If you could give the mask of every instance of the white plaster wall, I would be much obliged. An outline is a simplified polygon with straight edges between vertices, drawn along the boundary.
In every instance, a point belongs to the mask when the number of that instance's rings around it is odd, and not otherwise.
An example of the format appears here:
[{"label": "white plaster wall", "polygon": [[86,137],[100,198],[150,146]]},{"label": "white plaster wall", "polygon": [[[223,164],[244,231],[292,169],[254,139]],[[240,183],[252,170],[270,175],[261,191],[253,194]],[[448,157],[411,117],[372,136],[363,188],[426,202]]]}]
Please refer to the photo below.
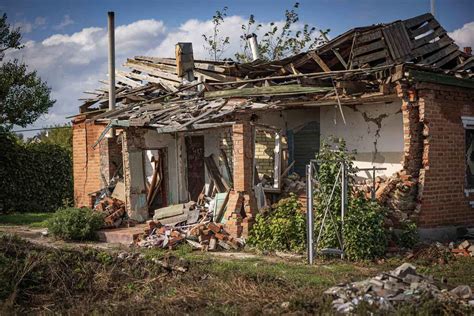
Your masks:
[{"label": "white plaster wall", "polygon": [[[377,172],[377,175],[383,174],[389,176],[403,168],[401,162],[403,154],[403,126],[401,108],[401,102],[396,102],[365,105],[356,105],[354,109],[343,105],[343,111],[347,124],[344,125],[339,109],[333,106],[324,106],[320,107],[321,139],[331,136],[342,138],[346,141],[348,149],[357,151],[355,165],[360,168],[369,168],[374,166],[378,167],[387,168],[387,170]],[[364,119],[363,114],[364,112],[368,118],[375,118],[386,115],[382,120],[378,139],[376,135],[378,128],[377,124]],[[365,172],[362,172],[357,175],[365,178],[369,175]],[[377,151],[376,155],[373,154]]]}]

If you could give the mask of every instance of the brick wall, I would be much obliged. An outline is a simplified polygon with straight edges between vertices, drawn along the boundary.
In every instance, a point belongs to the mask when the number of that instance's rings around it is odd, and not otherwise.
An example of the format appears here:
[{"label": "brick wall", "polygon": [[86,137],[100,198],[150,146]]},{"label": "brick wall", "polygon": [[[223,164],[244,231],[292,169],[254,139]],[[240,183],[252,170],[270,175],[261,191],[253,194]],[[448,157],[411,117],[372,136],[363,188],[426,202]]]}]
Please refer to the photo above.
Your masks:
[{"label": "brick wall", "polygon": [[462,124],[461,116],[474,116],[474,91],[456,87],[422,83],[417,85],[419,113],[419,119],[423,126],[422,134],[423,138],[422,161],[422,168],[419,175],[419,227],[431,227],[451,225],[474,225],[474,210],[469,204],[469,200],[474,200],[474,196],[467,198],[465,194],[465,172],[466,168],[465,151],[465,130]]},{"label": "brick wall", "polygon": [[275,138],[275,134],[271,132],[257,129],[255,137],[256,137],[255,146],[255,155],[256,165],[259,177],[261,178],[264,174],[273,177],[274,171],[274,160]]},{"label": "brick wall", "polygon": [[80,207],[84,206],[91,207],[92,203],[91,199],[88,194],[98,190],[102,187],[100,173],[100,151],[98,145],[94,150],[92,147],[106,126],[100,125],[86,120],[86,115],[75,118],[72,123],[73,133],[73,166],[74,188],[74,198],[75,206]]}]

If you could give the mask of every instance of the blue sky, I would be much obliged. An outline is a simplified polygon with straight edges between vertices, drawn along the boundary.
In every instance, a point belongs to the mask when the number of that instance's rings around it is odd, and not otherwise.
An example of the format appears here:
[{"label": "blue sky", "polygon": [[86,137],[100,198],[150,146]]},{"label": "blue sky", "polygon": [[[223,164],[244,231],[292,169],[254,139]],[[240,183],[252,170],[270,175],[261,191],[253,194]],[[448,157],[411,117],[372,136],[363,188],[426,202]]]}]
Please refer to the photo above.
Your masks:
[{"label": "blue sky", "polygon": [[[232,39],[224,57],[232,57],[240,48],[241,24],[245,23],[252,12],[257,21],[267,25],[272,21],[278,22],[284,19],[284,10],[292,7],[293,1],[248,0],[232,1],[182,1],[100,0],[90,1],[52,0],[1,0],[0,12],[6,12],[12,25],[21,27],[25,46],[23,50],[8,53],[5,59],[18,58],[37,71],[52,89],[52,95],[57,101],[49,113],[38,120],[32,127],[41,127],[69,121],[64,117],[78,113],[80,102],[76,99],[83,97],[82,91],[95,89],[100,86],[99,80],[106,78],[107,61],[106,19],[108,11],[116,11],[116,51],[118,69],[127,58],[136,55],[173,56],[175,42],[191,40],[196,58],[206,58],[207,54],[203,47],[202,34],[210,34],[212,27],[210,20],[216,10],[228,6],[228,16],[222,28],[222,34]],[[330,37],[334,37],[351,28],[413,17],[430,11],[430,0],[363,0],[359,1],[341,0],[300,1],[300,21],[319,28],[331,28]],[[460,46],[474,46],[474,0],[436,0],[436,17]]]},{"label": "blue sky", "polygon": [[[46,18],[47,26],[35,28],[31,33],[25,34],[25,38],[38,39],[57,32],[52,26],[59,26],[67,14],[74,23],[61,28],[65,32],[76,32],[86,26],[103,26],[106,22],[106,12],[112,10],[116,12],[116,21],[117,25],[130,23],[137,20],[148,19],[157,19],[162,20],[170,27],[175,27],[189,19],[197,19],[204,20],[209,19],[216,10],[227,6],[229,15],[238,15],[246,17],[253,12],[258,19],[265,21],[271,21],[281,19],[285,9],[291,7],[293,1],[270,0],[251,1],[247,0],[233,1],[184,1],[176,0],[172,1],[110,0],[93,1],[51,0],[5,0],[0,6],[0,10],[5,11],[12,22],[33,22],[37,16]],[[308,1],[301,0],[300,18],[303,22],[315,24],[323,28],[331,28],[333,37],[349,28],[400,19],[404,19],[430,11],[430,0],[376,0],[330,0]],[[449,31],[462,27],[466,23],[474,20],[474,0],[437,0],[435,4],[437,18],[445,28]]]}]

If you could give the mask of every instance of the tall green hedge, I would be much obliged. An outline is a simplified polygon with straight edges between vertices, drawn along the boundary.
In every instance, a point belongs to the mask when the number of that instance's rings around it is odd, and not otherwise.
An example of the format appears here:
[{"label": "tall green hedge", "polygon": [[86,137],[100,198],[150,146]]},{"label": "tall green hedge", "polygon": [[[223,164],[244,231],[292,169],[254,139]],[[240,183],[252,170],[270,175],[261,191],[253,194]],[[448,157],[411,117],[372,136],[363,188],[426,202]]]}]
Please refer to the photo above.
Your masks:
[{"label": "tall green hedge", "polygon": [[0,133],[0,213],[13,212],[43,212],[54,211],[59,207],[65,204],[65,201],[73,201],[72,163],[71,151],[54,144],[38,143],[25,144],[17,140],[12,134]]}]

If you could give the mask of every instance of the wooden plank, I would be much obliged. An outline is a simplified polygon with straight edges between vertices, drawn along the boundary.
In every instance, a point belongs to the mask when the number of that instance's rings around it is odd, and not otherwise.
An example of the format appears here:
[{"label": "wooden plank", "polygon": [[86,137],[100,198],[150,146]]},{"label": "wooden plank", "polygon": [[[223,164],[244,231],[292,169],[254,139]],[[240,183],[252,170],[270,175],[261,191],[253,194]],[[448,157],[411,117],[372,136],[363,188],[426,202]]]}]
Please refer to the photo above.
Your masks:
[{"label": "wooden plank", "polygon": [[429,65],[447,56],[453,52],[458,50],[458,47],[454,44],[452,44],[440,50],[434,54],[426,58],[421,61],[421,64],[425,64]]},{"label": "wooden plank", "polygon": [[181,82],[180,78],[176,75],[172,73],[162,71],[155,65],[154,64],[132,60],[129,59],[124,65],[126,67],[132,68],[142,72],[146,72],[147,73],[158,77],[167,79],[172,81]]},{"label": "wooden plank", "polygon": [[177,91],[177,90],[176,86],[180,84],[179,83],[161,78],[156,77],[141,73],[141,74],[136,73],[132,72],[128,72],[130,73],[127,73],[127,77],[133,78],[148,82],[155,83],[162,85],[166,90],[171,91]]},{"label": "wooden plank", "polygon": [[389,50],[391,54],[392,59],[398,62],[403,61],[411,54],[411,42],[409,37],[405,30],[404,26],[401,22],[397,22],[392,24],[383,30],[384,38]]},{"label": "wooden plank", "polygon": [[474,79],[469,79],[459,78],[452,76],[441,74],[416,70],[409,70],[409,77],[414,79],[418,81],[434,83],[448,85],[461,87],[466,88],[474,89]]},{"label": "wooden plank", "polygon": [[308,53],[315,62],[321,67],[324,72],[331,72],[331,70],[327,65],[316,52],[312,51],[308,52]]},{"label": "wooden plank", "polygon": [[358,56],[361,55],[377,50],[381,49],[385,47],[385,42],[382,40],[381,40],[362,46],[360,46],[356,48],[354,48],[353,53],[354,56]]},{"label": "wooden plank", "polygon": [[385,48],[384,50],[367,55],[366,55],[359,57],[354,58],[353,62],[357,65],[362,65],[369,62],[385,58],[389,57],[389,54],[387,50]]},{"label": "wooden plank", "polygon": [[308,61],[312,59],[311,55],[310,55],[308,51],[308,53],[304,55],[300,58],[293,62],[294,67],[298,68],[299,67],[303,65],[308,62]]},{"label": "wooden plank", "polygon": [[236,81],[239,79],[238,78],[230,76],[220,74],[212,72],[199,69],[198,69],[194,71],[196,75],[197,76],[201,75],[205,78],[210,80],[222,82]]},{"label": "wooden plank", "polygon": [[285,95],[300,94],[315,93],[331,91],[333,90],[333,87],[317,87],[294,85],[280,85],[282,86],[259,87],[248,88],[238,89],[230,89],[213,91],[205,92],[205,98],[218,98],[222,97],[243,96],[241,97],[248,96],[273,95]]},{"label": "wooden plank", "polygon": [[379,29],[375,31],[370,31],[362,33],[357,37],[357,43],[363,43],[373,41],[382,37],[382,31]]},{"label": "wooden plank", "polygon": [[[457,57],[461,54],[461,51],[458,50],[456,46],[456,50],[452,53],[448,55],[442,59],[438,61],[433,64],[434,67],[438,67],[438,68],[443,66],[452,60]],[[449,47],[451,47],[450,45]]]},{"label": "wooden plank", "polygon": [[440,24],[434,19],[430,21],[425,25],[417,29],[413,30],[409,30],[410,37],[413,39],[418,36],[426,33],[431,30],[435,30],[436,28],[440,27]]},{"label": "wooden plank", "polygon": [[467,69],[471,63],[474,63],[474,56],[472,56],[466,60],[462,63],[458,65],[451,70],[456,71],[460,69]]},{"label": "wooden plank", "polygon": [[422,56],[447,46],[453,42],[453,40],[447,36],[446,36],[435,42],[425,45],[413,50],[412,53],[414,57]]},{"label": "wooden plank", "polygon": [[446,34],[446,31],[442,28],[440,27],[431,33],[425,36],[414,41],[414,48],[417,48],[428,43],[438,37],[440,37],[445,34]]},{"label": "wooden plank", "polygon": [[198,198],[205,183],[204,158],[205,160],[204,151],[204,136],[189,136],[185,138],[186,151],[187,163],[187,167],[188,191],[190,195],[190,199],[196,202]]},{"label": "wooden plank", "polygon": [[[151,57],[145,56],[136,56],[135,59],[139,60],[143,60],[151,62],[158,64],[162,64],[170,66],[176,66],[176,61],[175,59],[167,58]],[[194,68],[196,69],[200,69],[214,72],[223,73],[227,71],[226,68],[222,67],[216,65],[211,63],[199,62],[195,60],[194,61]],[[176,69],[173,67],[168,67],[171,69]]]},{"label": "wooden plank", "polygon": [[434,18],[432,14],[430,13],[426,13],[409,19],[403,21],[405,25],[405,27],[409,28],[409,29],[420,25]]},{"label": "wooden plank", "polygon": [[139,87],[143,85],[142,83],[131,79],[126,77],[127,73],[126,73],[122,71],[116,71],[116,77],[117,81],[124,83],[134,88]]}]

